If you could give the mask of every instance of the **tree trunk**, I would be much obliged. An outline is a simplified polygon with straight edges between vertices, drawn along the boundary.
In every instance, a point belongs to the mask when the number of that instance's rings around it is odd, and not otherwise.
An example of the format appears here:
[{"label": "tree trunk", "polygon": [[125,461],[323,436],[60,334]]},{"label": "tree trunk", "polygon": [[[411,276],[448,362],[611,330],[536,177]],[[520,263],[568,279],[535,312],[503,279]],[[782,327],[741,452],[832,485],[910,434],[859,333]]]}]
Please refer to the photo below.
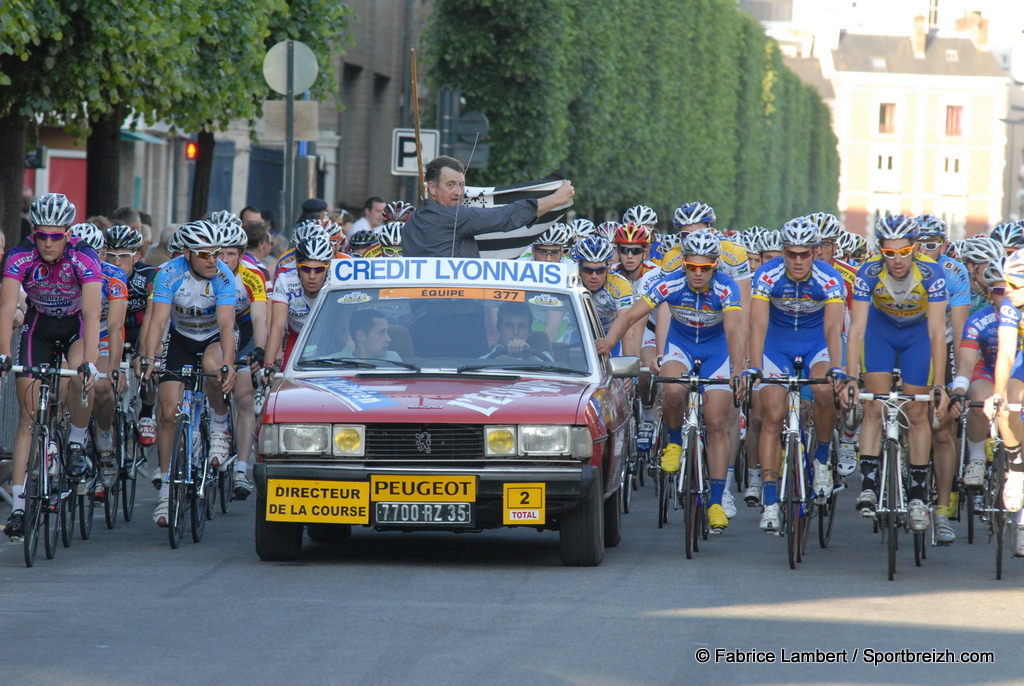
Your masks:
[{"label": "tree trunk", "polygon": [[124,120],[124,105],[116,106],[107,114],[91,122],[92,129],[87,141],[87,185],[85,214],[78,214],[78,221],[84,221],[87,216],[101,215],[107,216],[119,207],[119,181],[121,146],[121,126]]},{"label": "tree trunk", "polygon": [[198,220],[207,214],[215,144],[214,133],[202,130],[197,135],[197,151],[195,163],[190,214],[190,220]]},{"label": "tree trunk", "polygon": [[27,118],[19,113],[16,105],[11,107],[11,113],[0,118],[0,222],[8,250],[20,241],[22,193],[24,182],[26,145],[27,137]]}]

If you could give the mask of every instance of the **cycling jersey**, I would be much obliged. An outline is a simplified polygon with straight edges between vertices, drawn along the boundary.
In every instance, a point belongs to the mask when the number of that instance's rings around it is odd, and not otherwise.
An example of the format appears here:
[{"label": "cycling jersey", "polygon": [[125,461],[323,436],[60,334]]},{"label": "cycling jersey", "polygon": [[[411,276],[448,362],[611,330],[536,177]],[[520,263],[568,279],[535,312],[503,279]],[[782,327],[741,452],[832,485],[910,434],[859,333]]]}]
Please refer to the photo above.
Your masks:
[{"label": "cycling jersey", "polygon": [[738,286],[734,280],[720,272],[716,273],[704,290],[696,291],[689,286],[684,269],[662,274],[662,279],[652,282],[641,297],[655,310],[661,302],[668,302],[673,317],[669,334],[670,338],[679,337],[695,343],[702,343],[724,335],[724,312],[732,310],[740,310]]},{"label": "cycling jersey", "polygon": [[82,284],[102,281],[102,271],[99,258],[95,251],[79,238],[68,236],[64,254],[55,264],[48,263],[40,257],[33,240],[27,238],[10,251],[3,276],[18,281],[25,292],[29,307],[48,317],[61,317],[78,314],[81,310]]},{"label": "cycling jersey", "polygon": [[[638,271],[643,272],[641,276],[634,280],[632,284],[634,300],[639,299],[650,288],[653,283],[662,278],[663,271],[653,262],[646,260]],[[657,309],[653,309],[649,315],[644,329],[642,347],[655,346],[656,342]]]},{"label": "cycling jersey", "polygon": [[109,342],[108,319],[109,304],[111,300],[127,300],[127,292],[126,277],[123,270],[107,262],[101,262],[103,282],[101,293],[101,309],[99,343],[99,349],[100,355],[109,355]]},{"label": "cycling jersey", "polygon": [[621,275],[609,272],[604,286],[596,292],[591,293],[595,309],[606,335],[617,315],[620,310],[628,309],[633,303],[633,295],[632,284]]},{"label": "cycling jersey", "polygon": [[990,374],[993,372],[998,349],[998,333],[1000,317],[991,304],[970,315],[965,323],[964,329],[961,341],[961,347],[980,351],[980,361]]},{"label": "cycling jersey", "polygon": [[266,284],[261,272],[251,269],[247,264],[240,262],[238,270],[234,275],[235,289],[235,306],[236,322],[251,324],[251,302],[267,302]]},{"label": "cycling jersey", "polygon": [[151,295],[153,282],[157,272],[156,268],[138,261],[134,266],[132,275],[128,277],[126,282],[128,297],[125,326],[126,330],[133,329],[138,329],[142,324],[149,299]]},{"label": "cycling jersey", "polygon": [[[752,278],[752,274],[745,249],[739,244],[729,240],[719,238],[721,251],[718,261],[718,271],[723,274],[738,282]],[[681,245],[673,248],[661,259],[661,266],[664,272],[669,272],[680,269],[684,260]]]},{"label": "cycling jersey", "polygon": [[916,255],[907,275],[901,282],[891,278],[880,254],[866,261],[857,273],[853,301],[871,302],[878,313],[897,328],[910,327],[926,319],[930,302],[946,302],[946,278],[941,266],[933,260],[921,255]]},{"label": "cycling jersey", "polygon": [[825,305],[832,303],[843,303],[842,276],[822,260],[814,260],[810,272],[802,281],[794,281],[787,271],[784,257],[771,259],[756,271],[752,288],[752,298],[770,302],[769,325],[789,331],[811,331],[818,336],[823,332]]},{"label": "cycling jersey", "polygon": [[154,282],[153,302],[171,304],[170,321],[171,327],[186,337],[198,341],[205,341],[219,334],[216,312],[217,307],[224,305],[235,306],[236,296],[234,275],[223,262],[217,261],[218,271],[211,279],[202,279],[193,274],[185,257],[180,256],[163,265]]},{"label": "cycling jersey", "polygon": [[937,261],[943,269],[946,275],[947,299],[947,306],[946,310],[947,316],[946,340],[949,345],[953,342],[952,320],[950,315],[952,307],[963,306],[970,307],[971,303],[970,277],[965,266],[957,260],[941,254]]},{"label": "cycling jersey", "polygon": [[830,265],[837,271],[842,278],[844,290],[844,297],[847,309],[852,308],[852,298],[856,276],[859,266],[854,264],[833,258]]},{"label": "cycling jersey", "polygon": [[[278,303],[284,303],[288,305],[287,334],[297,334],[302,328],[315,301],[315,297],[311,299],[306,296],[301,284],[297,270],[292,269],[283,272],[275,282],[274,289],[270,297],[271,302]],[[331,281],[329,273],[324,285],[326,287]]]}]

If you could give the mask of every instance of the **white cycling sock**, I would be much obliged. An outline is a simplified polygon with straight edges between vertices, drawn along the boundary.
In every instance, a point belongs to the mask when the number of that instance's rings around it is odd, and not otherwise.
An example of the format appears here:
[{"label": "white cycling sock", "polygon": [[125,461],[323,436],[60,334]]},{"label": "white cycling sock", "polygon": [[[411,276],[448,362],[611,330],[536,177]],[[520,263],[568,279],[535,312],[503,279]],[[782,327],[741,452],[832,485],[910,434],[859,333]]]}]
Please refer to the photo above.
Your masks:
[{"label": "white cycling sock", "polygon": [[68,438],[68,443],[77,443],[81,445],[85,445],[88,429],[88,427],[78,427],[72,424],[70,426]]},{"label": "white cycling sock", "polygon": [[985,446],[985,440],[977,442],[969,439],[967,441],[969,462],[974,462],[985,463],[986,459]]},{"label": "white cycling sock", "polygon": [[97,448],[101,451],[109,451],[113,449],[113,439],[111,431],[99,431],[96,440]]},{"label": "white cycling sock", "polygon": [[212,414],[211,429],[218,431],[228,431],[227,413],[223,414],[218,414],[214,412]]},{"label": "white cycling sock", "polygon": [[248,467],[248,462],[237,459],[235,465],[235,471],[243,474],[247,473]]},{"label": "white cycling sock", "polygon": [[726,482],[727,488],[735,488],[735,469],[734,464],[728,467]]},{"label": "white cycling sock", "polygon": [[748,469],[749,481],[751,483],[762,483],[761,469]]},{"label": "white cycling sock", "polygon": [[655,412],[653,406],[643,406],[641,414],[641,421],[646,421],[655,422]]},{"label": "white cycling sock", "polygon": [[13,500],[12,510],[24,510],[25,506],[25,502],[23,496],[25,489],[24,483],[19,485],[12,485],[12,502]]},{"label": "white cycling sock", "polygon": [[159,499],[169,499],[169,494],[170,484],[166,482],[162,482],[159,494]]}]

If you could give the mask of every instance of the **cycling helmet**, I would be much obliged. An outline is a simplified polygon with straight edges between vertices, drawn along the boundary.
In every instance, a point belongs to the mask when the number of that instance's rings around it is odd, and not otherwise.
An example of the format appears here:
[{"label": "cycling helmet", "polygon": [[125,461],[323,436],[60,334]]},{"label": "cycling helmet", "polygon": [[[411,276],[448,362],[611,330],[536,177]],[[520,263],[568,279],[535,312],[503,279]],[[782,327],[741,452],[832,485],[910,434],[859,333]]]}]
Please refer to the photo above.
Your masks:
[{"label": "cycling helmet", "polygon": [[182,253],[184,246],[182,240],[181,228],[175,231],[169,239],[167,245],[167,250],[172,254]]},{"label": "cycling helmet", "polygon": [[843,230],[837,218],[832,214],[821,212],[810,214],[807,218],[815,224],[819,230],[821,241],[835,241],[839,235]]},{"label": "cycling helmet", "polygon": [[584,218],[577,218],[568,224],[571,234],[576,241],[596,235],[596,227],[594,223],[588,219]]},{"label": "cycling helmet", "polygon": [[532,246],[556,246],[565,250],[569,244],[572,236],[570,227],[563,223],[553,223],[533,241]]},{"label": "cycling helmet", "polygon": [[597,235],[599,235],[610,241],[614,241],[615,232],[622,225],[618,222],[612,221],[608,221],[600,223],[596,228]]},{"label": "cycling helmet", "polygon": [[384,223],[399,222],[404,223],[411,215],[415,209],[415,207],[402,201],[396,201],[387,204],[382,212]]},{"label": "cycling helmet", "polygon": [[315,234],[321,234],[330,240],[330,236],[332,232],[331,222],[328,220],[323,220],[309,219],[297,224],[293,229],[291,238],[293,245],[297,245],[299,241],[307,238]]},{"label": "cycling helmet", "polygon": [[375,230],[378,240],[382,247],[390,247],[394,248],[401,247],[401,231],[404,223],[399,221],[394,221],[382,225]]},{"label": "cycling helmet", "polygon": [[982,279],[990,288],[995,282],[1005,282],[1005,277],[1003,265],[1001,260],[999,260],[994,262],[987,264],[983,272]]},{"label": "cycling helmet", "polygon": [[876,244],[880,244],[882,240],[891,240],[908,239],[913,240],[917,237],[918,231],[918,227],[914,218],[905,214],[901,213],[893,215],[887,215],[882,218],[875,224]]},{"label": "cycling helmet", "polygon": [[965,240],[960,240],[956,241],[948,241],[943,249],[943,254],[954,259],[959,260],[964,246]]},{"label": "cycling helmet", "polygon": [[602,237],[596,236],[589,236],[577,242],[572,251],[572,258],[577,262],[593,262],[597,263],[610,261],[614,254],[614,249],[611,243]]},{"label": "cycling helmet", "polygon": [[682,243],[682,237],[678,234],[658,234],[656,238],[659,244],[659,252],[663,255]]},{"label": "cycling helmet", "polygon": [[29,214],[29,219],[33,226],[51,226],[68,227],[73,223],[76,212],[75,206],[69,201],[65,195],[58,193],[45,193],[31,203]]},{"label": "cycling helmet", "polygon": [[700,255],[719,259],[721,252],[721,246],[719,238],[709,231],[703,231],[699,230],[690,233],[682,242],[682,251],[684,255]]},{"label": "cycling helmet", "polygon": [[658,222],[658,218],[653,209],[644,205],[637,205],[630,208],[623,214],[622,221],[623,224],[631,223],[640,224],[649,228],[656,226]]},{"label": "cycling helmet", "polygon": [[349,237],[348,242],[351,247],[360,248],[369,247],[378,243],[377,235],[370,229],[361,229],[352,233]]},{"label": "cycling helmet", "polygon": [[1015,283],[1014,287],[1019,288],[1020,286],[1015,284],[1024,284],[1024,249],[1018,249],[1007,257],[1003,265],[1003,271],[1005,276],[1008,281],[1012,279]]},{"label": "cycling helmet", "polygon": [[109,228],[106,233],[105,243],[108,249],[119,250],[137,250],[142,247],[144,240],[142,234],[138,231],[126,225],[116,225]]},{"label": "cycling helmet", "polygon": [[915,218],[918,228],[918,239],[929,238],[938,238],[945,239],[949,233],[945,222],[941,219],[930,214],[924,214]]},{"label": "cycling helmet", "polygon": [[989,236],[975,236],[963,242],[960,252],[960,260],[969,264],[987,264],[1002,261],[1005,256],[1005,252],[1001,243]]},{"label": "cycling helmet", "polygon": [[105,248],[105,239],[102,231],[92,223],[80,223],[71,226],[69,230],[70,234],[77,237],[84,243],[89,246],[98,253]]},{"label": "cycling helmet", "polygon": [[835,256],[841,258],[848,258],[856,247],[857,243],[855,235],[847,231],[843,230],[835,237],[836,247]]},{"label": "cycling helmet", "polygon": [[776,230],[769,230],[764,232],[760,238],[759,244],[760,252],[781,252],[784,248],[781,231]]},{"label": "cycling helmet", "polygon": [[334,247],[329,237],[321,233],[315,233],[300,239],[295,244],[295,249],[296,261],[307,260],[330,261],[335,257],[335,252]]},{"label": "cycling helmet", "polygon": [[248,236],[239,222],[237,226],[228,224],[221,226],[222,239],[221,248],[239,248],[243,250],[248,246]]},{"label": "cycling helmet", "polygon": [[799,217],[791,220],[784,225],[780,232],[784,247],[797,246],[815,247],[819,245],[821,241],[821,234],[818,226],[813,220],[808,217]]},{"label": "cycling helmet", "polygon": [[697,223],[704,223],[711,227],[714,224],[716,217],[713,209],[704,203],[694,202],[683,204],[683,205],[677,208],[673,216],[673,225],[678,229]]},{"label": "cycling helmet", "polygon": [[1016,249],[1024,247],[1024,232],[1019,222],[997,225],[989,235],[994,239],[1003,245],[1007,249]]},{"label": "cycling helmet", "polygon": [[230,227],[237,226],[240,230],[242,227],[242,221],[238,216],[231,212],[226,210],[212,212],[208,218],[209,222],[217,226],[226,227]]},{"label": "cycling helmet", "polygon": [[651,241],[651,233],[647,226],[633,222],[629,222],[616,229],[612,242],[617,245],[620,244],[638,244],[649,245]]},{"label": "cycling helmet", "polygon": [[740,240],[744,247],[749,252],[760,252],[760,239],[768,231],[763,227],[755,225],[740,233]]},{"label": "cycling helmet", "polygon": [[206,220],[198,220],[184,223],[177,232],[183,249],[193,250],[221,246],[223,242],[222,233],[217,226]]}]

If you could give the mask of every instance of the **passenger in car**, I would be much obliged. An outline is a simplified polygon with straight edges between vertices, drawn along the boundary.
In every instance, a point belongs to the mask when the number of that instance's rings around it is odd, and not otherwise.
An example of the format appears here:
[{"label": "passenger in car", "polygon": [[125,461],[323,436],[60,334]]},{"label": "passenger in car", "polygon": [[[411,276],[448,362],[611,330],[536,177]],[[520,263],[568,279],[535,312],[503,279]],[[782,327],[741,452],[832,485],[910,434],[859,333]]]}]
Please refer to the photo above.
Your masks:
[{"label": "passenger in car", "polygon": [[342,356],[360,359],[384,359],[394,361],[401,361],[401,357],[396,352],[389,349],[391,339],[388,333],[389,324],[387,319],[381,311],[373,308],[365,308],[356,311],[351,317],[349,323],[349,332],[351,339],[351,344],[342,351]]}]

